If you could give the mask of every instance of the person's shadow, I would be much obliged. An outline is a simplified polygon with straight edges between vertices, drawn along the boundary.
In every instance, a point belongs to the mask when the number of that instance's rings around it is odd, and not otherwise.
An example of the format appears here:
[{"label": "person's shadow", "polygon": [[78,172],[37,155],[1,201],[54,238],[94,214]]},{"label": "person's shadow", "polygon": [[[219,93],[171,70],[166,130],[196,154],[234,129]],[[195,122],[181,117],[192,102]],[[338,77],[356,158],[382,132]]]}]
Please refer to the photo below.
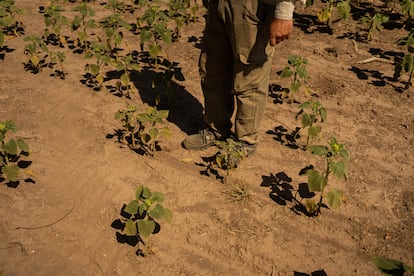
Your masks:
[{"label": "person's shadow", "polygon": [[[143,102],[151,106],[157,106],[158,111],[164,109],[169,111],[168,121],[173,123],[186,133],[191,134],[198,130],[203,128],[203,106],[197,98],[183,86],[181,82],[173,78],[168,85],[173,89],[173,96],[170,100],[165,97],[166,86],[162,84],[154,85],[154,80],[159,72],[156,67],[148,66],[144,66],[138,74],[134,74],[132,81],[138,92]],[[180,63],[176,66],[179,67]]]}]

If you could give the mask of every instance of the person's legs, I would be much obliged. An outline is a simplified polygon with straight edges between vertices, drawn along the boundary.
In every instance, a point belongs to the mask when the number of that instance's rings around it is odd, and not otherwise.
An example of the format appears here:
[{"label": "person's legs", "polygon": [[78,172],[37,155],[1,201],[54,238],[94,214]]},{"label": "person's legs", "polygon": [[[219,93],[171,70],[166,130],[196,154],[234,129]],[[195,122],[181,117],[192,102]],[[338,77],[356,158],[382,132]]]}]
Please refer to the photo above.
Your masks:
[{"label": "person's legs", "polygon": [[186,149],[201,150],[215,145],[215,140],[230,137],[232,125],[231,118],[234,111],[234,95],[232,94],[234,62],[232,48],[228,33],[223,20],[223,7],[224,1],[218,0],[209,4],[203,44],[199,60],[199,68],[204,99],[204,119],[208,129],[204,129],[195,134],[189,136],[183,141],[183,145]]},{"label": "person's legs", "polygon": [[236,136],[239,140],[251,145],[255,145],[258,140],[258,132],[264,113],[268,95],[269,77],[271,66],[274,47],[270,46],[268,38],[269,27],[270,21],[273,17],[273,11],[270,6],[263,4],[256,0],[228,0],[231,4],[234,15],[233,25],[234,33],[233,42],[235,54],[238,58],[234,66],[234,79],[233,90],[236,97],[237,109],[235,123],[235,132]]},{"label": "person's legs", "polygon": [[210,128],[215,131],[219,138],[225,138],[230,135],[232,126],[231,118],[234,111],[234,96],[232,93],[234,60],[231,44],[222,16],[222,1],[215,1],[210,5],[206,25],[204,42],[200,57],[199,64],[201,80],[201,84],[203,92],[205,104],[205,110],[204,115],[205,121]]}]

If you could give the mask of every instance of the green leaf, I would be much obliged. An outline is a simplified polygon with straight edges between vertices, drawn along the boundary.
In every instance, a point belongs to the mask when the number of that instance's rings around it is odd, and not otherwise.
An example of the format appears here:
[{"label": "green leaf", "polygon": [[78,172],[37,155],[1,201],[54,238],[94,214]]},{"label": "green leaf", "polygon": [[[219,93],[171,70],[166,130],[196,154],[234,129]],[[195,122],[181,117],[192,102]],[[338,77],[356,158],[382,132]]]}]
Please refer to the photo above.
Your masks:
[{"label": "green leaf", "polygon": [[403,62],[402,64],[405,72],[411,72],[413,69],[414,63],[414,59],[412,55],[410,54],[406,54],[404,57]]},{"label": "green leaf", "polygon": [[323,190],[323,189],[327,184],[327,179],[321,174],[318,171],[314,170],[309,170],[307,171],[308,179],[308,183],[309,191],[312,192],[319,192]]},{"label": "green leaf", "polygon": [[306,209],[308,213],[312,214],[316,213],[316,212],[318,209],[318,207],[316,203],[313,199],[309,199],[307,200],[306,201]]},{"label": "green leaf", "polygon": [[301,85],[299,81],[297,80],[293,81],[292,80],[290,87],[291,91],[296,92],[298,92]]},{"label": "green leaf", "polygon": [[147,199],[151,198],[152,194],[150,190],[146,187],[143,187],[141,197],[145,199]]},{"label": "green leaf", "polygon": [[327,156],[329,152],[327,147],[325,146],[309,146],[308,148],[310,152],[314,155],[319,156]]},{"label": "green leaf", "polygon": [[164,208],[164,219],[165,219],[167,223],[171,224],[172,223],[173,215],[171,210],[167,208]]},{"label": "green leaf", "polygon": [[308,78],[308,76],[306,68],[304,65],[301,65],[297,67],[296,71],[299,76],[306,81]]},{"label": "green leaf", "polygon": [[0,32],[0,47],[2,47],[4,43],[4,34],[1,30]]},{"label": "green leaf", "polygon": [[96,64],[90,64],[89,68],[92,75],[96,76],[98,75],[100,71],[100,67]]},{"label": "green leaf", "polygon": [[347,150],[343,149],[340,150],[340,154],[344,159],[348,160],[349,158],[349,154]]},{"label": "green leaf", "polygon": [[9,154],[16,155],[18,154],[18,148],[17,143],[14,139],[10,139],[9,141],[1,145],[1,149]]},{"label": "green leaf", "polygon": [[387,275],[404,275],[404,270],[403,263],[397,260],[391,259],[385,257],[377,256],[373,256],[371,259],[374,264],[379,270]]},{"label": "green leaf", "polygon": [[282,78],[288,78],[292,76],[293,74],[293,73],[290,69],[289,67],[286,67],[281,71],[280,76]]},{"label": "green leaf", "polygon": [[319,110],[320,116],[321,114],[322,122],[325,122],[327,119],[327,112],[325,108],[321,107]]},{"label": "green leaf", "polygon": [[157,58],[161,52],[161,47],[159,45],[155,44],[151,44],[150,46],[149,44],[149,52],[151,57],[153,58]]},{"label": "green leaf", "polygon": [[155,202],[163,202],[164,200],[164,194],[163,194],[159,192],[153,192],[152,195],[152,200]]},{"label": "green leaf", "polygon": [[346,165],[344,161],[340,161],[338,162],[331,162],[329,165],[329,167],[333,174],[338,178],[346,177],[347,173],[347,170]]},{"label": "green leaf", "polygon": [[120,45],[123,39],[123,36],[121,32],[120,32],[115,35],[114,40],[116,45]]},{"label": "green leaf", "polygon": [[26,143],[23,139],[17,139],[17,145],[20,150],[24,152],[29,153],[30,151],[30,149]]},{"label": "green leaf", "polygon": [[143,29],[142,31],[141,29],[140,36],[140,40],[141,44],[145,44],[148,40],[149,42],[152,36],[152,33],[150,31]]},{"label": "green leaf", "polygon": [[11,164],[12,165],[7,165],[3,167],[1,171],[5,176],[8,179],[12,181],[16,181],[19,179],[17,179],[19,172],[19,168],[17,165]]},{"label": "green leaf", "polygon": [[172,32],[169,30],[167,30],[163,32],[161,36],[162,41],[164,41],[166,43],[171,43],[172,41]]},{"label": "green leaf", "polygon": [[167,138],[171,137],[172,133],[172,132],[168,127],[164,127],[162,130],[162,136],[166,138]]},{"label": "green leaf", "polygon": [[133,200],[125,207],[124,211],[129,214],[133,215],[138,213],[139,203],[137,200]]},{"label": "green leaf", "polygon": [[154,219],[162,219],[164,215],[164,209],[162,205],[161,204],[158,204],[149,212],[149,216]]},{"label": "green leaf", "polygon": [[321,131],[321,127],[317,125],[315,126],[310,126],[308,130],[308,134],[311,139],[313,139],[317,137]]},{"label": "green leaf", "polygon": [[152,220],[143,219],[138,221],[138,228],[139,234],[146,238],[148,237],[154,232],[155,228],[156,225],[154,221]]},{"label": "green leaf", "polygon": [[351,7],[348,1],[342,1],[337,4],[338,11],[341,17],[345,20],[349,19],[351,10]]},{"label": "green leaf", "polygon": [[307,127],[311,125],[312,125],[313,121],[311,116],[309,114],[305,113],[302,116],[302,121],[301,119],[302,125],[302,127]]},{"label": "green leaf", "polygon": [[130,80],[128,73],[123,73],[125,74],[122,74],[120,79],[123,86],[127,86],[129,84]]},{"label": "green leaf", "polygon": [[336,208],[337,208],[341,205],[343,196],[343,191],[335,188],[328,192],[327,197],[327,201],[329,205],[330,206],[335,209]]},{"label": "green leaf", "polygon": [[135,222],[131,220],[128,219],[126,222],[125,227],[125,235],[130,236],[136,236],[137,234],[137,227]]}]

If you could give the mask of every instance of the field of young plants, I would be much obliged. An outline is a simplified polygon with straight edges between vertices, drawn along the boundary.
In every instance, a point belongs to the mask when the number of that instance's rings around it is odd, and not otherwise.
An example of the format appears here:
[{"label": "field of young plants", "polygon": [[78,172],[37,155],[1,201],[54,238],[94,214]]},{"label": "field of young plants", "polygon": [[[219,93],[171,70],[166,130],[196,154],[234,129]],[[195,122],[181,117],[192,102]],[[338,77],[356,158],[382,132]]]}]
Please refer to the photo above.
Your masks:
[{"label": "field of young plants", "polygon": [[206,10],[200,0],[0,0],[0,275],[228,275],[381,275],[381,270],[392,275],[411,275],[414,271],[414,93],[412,85],[414,66],[414,2],[410,0],[309,0],[306,6],[296,6],[294,30],[289,40],[276,45],[267,107],[257,152],[247,158],[237,150],[237,141],[226,140],[205,151],[188,151],[181,147],[182,140],[202,127],[203,101],[198,70],[198,57],[202,44]]}]

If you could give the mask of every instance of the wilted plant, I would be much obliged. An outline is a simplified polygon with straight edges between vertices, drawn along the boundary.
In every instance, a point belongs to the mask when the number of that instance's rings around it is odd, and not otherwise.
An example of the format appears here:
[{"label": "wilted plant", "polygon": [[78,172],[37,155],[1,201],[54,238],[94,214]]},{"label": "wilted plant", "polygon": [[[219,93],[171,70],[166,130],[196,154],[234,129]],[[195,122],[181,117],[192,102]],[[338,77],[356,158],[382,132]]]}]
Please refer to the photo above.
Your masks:
[{"label": "wilted plant", "polygon": [[6,137],[8,132],[15,132],[19,131],[13,121],[7,120],[9,121],[0,121],[0,182],[6,179],[10,181],[18,181],[19,174],[20,168],[18,162],[22,154],[28,155],[30,151],[29,147],[23,139],[14,139]]},{"label": "wilted plant", "polygon": [[317,122],[325,122],[327,118],[327,114],[326,110],[319,101],[311,100],[303,103],[299,106],[300,110],[295,117],[296,119],[301,118],[301,128],[297,131],[295,137],[298,133],[302,129],[308,128],[308,133],[305,148],[308,148],[309,142],[317,137],[321,131],[322,127],[320,125],[316,125]]},{"label": "wilted plant", "polygon": [[125,224],[123,232],[126,236],[137,237],[143,244],[145,248],[137,250],[141,256],[146,256],[153,252],[151,246],[151,237],[155,232],[160,220],[164,220],[168,223],[172,223],[172,212],[170,209],[163,207],[162,203],[164,200],[164,194],[157,192],[151,192],[149,188],[143,186],[139,186],[136,191],[135,198],[124,208],[124,212],[131,216],[128,218],[121,218]]},{"label": "wilted plant", "polygon": [[140,149],[144,150],[145,154],[153,156],[155,153],[157,144],[162,137],[167,138],[171,136],[171,130],[167,127],[160,128],[156,125],[164,123],[164,120],[168,117],[169,111],[167,110],[158,110],[154,107],[149,107],[146,113],[138,113],[137,106],[128,106],[127,109],[120,110],[115,114],[115,118],[120,120],[123,125],[123,129],[122,142],[126,143],[131,149],[136,150]]},{"label": "wilted plant", "polygon": [[225,190],[223,193],[227,195],[231,198],[231,201],[236,201],[244,203],[249,203],[253,200],[253,196],[255,195],[251,190],[247,182],[242,179],[232,179],[230,182],[231,187]]},{"label": "wilted plant", "polygon": [[321,207],[325,206],[323,202],[325,198],[329,206],[333,208],[336,208],[340,206],[343,200],[343,193],[340,189],[334,188],[327,192],[326,191],[331,175],[333,175],[338,179],[346,179],[347,173],[347,167],[345,161],[349,159],[349,155],[344,145],[339,143],[335,137],[330,137],[329,146],[309,146],[308,149],[313,155],[322,157],[325,161],[325,166],[321,172],[310,166],[313,169],[307,169],[306,173],[308,177],[308,186],[310,193],[319,193],[314,196],[319,196],[319,200],[317,202],[312,198],[307,200],[306,204],[306,208],[309,214],[316,215],[321,213]]}]

